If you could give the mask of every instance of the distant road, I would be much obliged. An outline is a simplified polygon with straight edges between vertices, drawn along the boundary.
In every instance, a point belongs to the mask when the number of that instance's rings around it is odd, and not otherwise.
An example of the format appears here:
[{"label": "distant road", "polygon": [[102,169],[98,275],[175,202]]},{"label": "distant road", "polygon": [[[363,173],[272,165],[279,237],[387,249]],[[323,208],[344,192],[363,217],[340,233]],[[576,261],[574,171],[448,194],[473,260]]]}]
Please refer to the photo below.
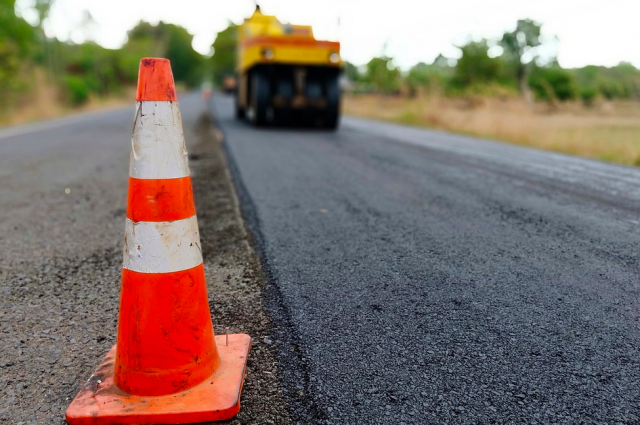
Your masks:
[{"label": "distant road", "polygon": [[281,369],[296,419],[320,423],[639,423],[640,415],[640,170],[454,135],[346,117],[338,133],[276,129],[257,130],[232,118],[232,99],[216,95],[213,104],[226,141],[244,209],[259,245],[273,285],[267,289],[267,304],[275,318],[276,342],[281,350]]}]

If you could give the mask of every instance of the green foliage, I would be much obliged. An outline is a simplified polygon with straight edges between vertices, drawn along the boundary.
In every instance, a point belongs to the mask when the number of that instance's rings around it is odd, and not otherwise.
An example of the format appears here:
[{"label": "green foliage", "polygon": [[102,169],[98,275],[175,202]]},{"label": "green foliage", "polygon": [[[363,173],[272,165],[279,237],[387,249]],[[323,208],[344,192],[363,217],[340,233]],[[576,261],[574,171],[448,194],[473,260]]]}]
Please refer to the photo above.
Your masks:
[{"label": "green foliage", "polygon": [[171,61],[175,80],[185,83],[189,87],[195,87],[200,84],[203,78],[202,71],[203,73],[204,58],[197,52],[192,47],[193,36],[185,29],[175,25],[167,24],[169,34],[168,38],[165,57]]},{"label": "green foliage", "polygon": [[343,67],[344,73],[348,81],[353,82],[359,82],[362,78],[360,71],[357,66],[350,62],[346,61],[344,61]]},{"label": "green foliage", "polygon": [[213,71],[213,78],[214,84],[221,86],[225,77],[234,75],[237,56],[237,35],[238,27],[230,21],[228,27],[217,34],[217,36],[212,45],[213,51],[213,55],[211,59],[211,63]]},{"label": "green foliage", "polygon": [[488,84],[499,80],[501,75],[502,67],[502,61],[498,58],[491,58],[488,53],[489,47],[485,39],[480,41],[470,41],[466,44],[459,47],[462,54],[456,65],[454,74],[450,81],[450,87],[454,90],[459,90],[467,87]]},{"label": "green foliage", "polygon": [[541,25],[530,19],[518,20],[514,31],[504,33],[500,43],[504,50],[505,59],[523,64],[523,56],[529,52],[534,59],[535,55],[532,50],[541,45],[540,37],[541,31]]},{"label": "green foliage", "polygon": [[45,19],[47,17],[54,2],[54,0],[34,0],[34,9],[37,11],[39,20],[38,21],[38,26],[41,30]]},{"label": "green foliage", "polygon": [[625,62],[620,62],[617,66],[610,68],[605,68],[603,75],[603,79],[611,82],[616,81],[623,87],[621,95],[625,97],[635,97],[636,99],[640,99],[640,70],[636,69],[632,64]]},{"label": "green foliage", "polygon": [[89,99],[90,91],[89,85],[87,80],[83,78],[77,76],[71,75],[66,75],[63,80],[68,98],[69,103],[75,106],[80,105],[84,103]]},{"label": "green foliage", "polygon": [[371,86],[375,91],[387,94],[396,93],[399,91],[401,82],[401,75],[400,71],[393,63],[392,57],[382,56],[371,59],[367,64],[365,72],[361,80],[362,82]]},{"label": "green foliage", "polygon": [[15,0],[0,0],[0,96],[3,100],[0,108],[15,104],[20,94],[30,89],[29,79],[33,77],[33,67],[46,67],[49,82],[59,87],[62,98],[72,105],[79,105],[87,101],[92,95],[103,96],[119,92],[125,87],[136,85],[140,58],[147,56],[165,57],[171,60],[175,81],[190,87],[198,85],[202,78],[204,58],[191,47],[193,37],[182,27],[162,22],[155,26],[142,21],[129,32],[129,40],[122,49],[114,50],[106,49],[93,42],[74,44],[46,38],[41,28],[52,4],[53,0],[37,0],[34,5],[39,19],[37,28],[31,26],[15,13]]},{"label": "green foliage", "polygon": [[123,87],[135,85],[141,57],[167,57],[171,62],[175,81],[190,87],[198,85],[202,77],[203,57],[191,48],[192,37],[184,28],[170,24],[160,23],[154,26],[146,22],[141,22],[128,33],[129,39],[123,48],[118,50],[105,49],[93,42],[88,42],[78,45],[56,42],[63,71],[61,84],[66,98],[71,105],[78,105],[86,102],[91,95],[103,96],[121,91]]},{"label": "green foliage", "polygon": [[15,0],[0,0],[0,99],[1,97],[0,109],[5,108],[14,101],[15,95],[27,89],[27,83],[23,74],[37,46],[37,31],[21,18],[17,17],[15,13]]},{"label": "green foliage", "polygon": [[414,95],[419,92],[429,92],[438,91],[446,85],[453,75],[456,68],[449,66],[448,59],[441,55],[439,55],[432,64],[428,64],[421,62],[411,67],[405,77],[405,82],[410,94]]},{"label": "green foliage", "polygon": [[26,57],[31,54],[37,41],[37,37],[36,30],[32,27],[23,19],[15,15],[15,0],[0,0],[0,43],[5,46],[10,44],[17,48],[16,55],[20,57]]},{"label": "green foliage", "polygon": [[[82,79],[86,88],[89,92],[102,96],[121,91],[123,86],[129,86],[135,83],[135,75],[128,73],[121,66],[119,51],[106,49],[93,42],[89,42],[78,45],[73,45],[58,42],[59,52],[59,58],[63,64],[63,78],[66,90],[79,85],[73,79]],[[76,102],[83,102],[82,97],[71,94],[69,98]],[[73,77],[70,84],[67,77]]]},{"label": "green foliage", "polygon": [[633,65],[623,62],[616,66],[610,68],[598,66],[588,66],[574,70],[573,71],[577,80],[581,87],[596,91],[597,95],[607,99],[635,99],[640,100],[640,70],[636,69]]},{"label": "green foliage", "polygon": [[411,67],[405,79],[408,87],[411,93],[414,94],[422,89],[427,89],[434,85],[434,81],[435,75],[430,66],[422,62],[421,62]]},{"label": "green foliage", "polygon": [[557,67],[540,67],[534,69],[529,78],[529,85],[535,93],[537,99],[548,101],[555,100],[565,101],[569,100],[573,100],[577,98],[580,90],[572,73],[564,69]]},{"label": "green foliage", "polygon": [[580,97],[584,104],[588,106],[592,105],[598,96],[598,90],[592,87],[581,87],[580,90]]},{"label": "green foliage", "polygon": [[[32,7],[39,19],[35,28],[15,13],[15,0],[0,0],[0,109],[16,104],[30,92],[36,68],[47,70],[47,82],[58,86],[62,98],[73,105],[83,104],[92,96],[109,96],[135,84],[141,57],[165,57],[171,60],[175,81],[189,87],[195,87],[204,79],[212,79],[219,86],[225,77],[234,74],[237,51],[237,26],[230,21],[227,28],[219,32],[212,46],[213,56],[207,60],[192,48],[193,37],[185,28],[161,22],[155,25],[142,21],[129,31],[127,43],[118,50],[106,49],[91,41],[75,44],[46,38],[42,27],[54,0],[35,0]],[[459,47],[462,55],[455,65],[441,54],[430,64],[420,62],[403,73],[395,64],[392,57],[385,55],[375,57],[362,67],[344,62],[344,74],[355,92],[376,92],[385,94],[430,92],[439,91],[458,96],[513,96],[519,89],[527,98],[530,87],[537,99],[544,101],[565,101],[578,99],[589,105],[600,99],[640,99],[640,71],[630,64],[622,63],[614,67],[588,66],[582,68],[565,70],[552,60],[553,66],[540,67],[536,65],[539,48],[542,44],[540,23],[525,19],[517,22],[514,30],[505,32],[500,39],[473,41]],[[502,46],[502,54],[496,58],[489,54],[494,45]],[[87,23],[92,19],[87,13]]]},{"label": "green foliage", "polygon": [[133,39],[129,38],[127,42],[122,49],[118,50],[116,55],[117,65],[117,69],[122,80],[132,82],[134,85],[137,80],[140,59],[144,57],[160,57],[161,53],[154,54],[154,43],[152,39]]},{"label": "green foliage", "polygon": [[500,42],[503,49],[503,59],[511,70],[512,76],[516,79],[523,94],[528,98],[527,87],[527,63],[524,62],[525,56],[529,56],[532,62],[537,56],[536,48],[541,45],[540,37],[541,31],[541,25],[530,19],[524,19],[517,22],[515,30],[511,32],[505,32]]},{"label": "green foliage", "polygon": [[[174,78],[177,82],[183,83],[189,87],[195,87],[202,81],[203,75],[204,58],[192,48],[193,36],[184,28],[179,26],[162,22],[155,26],[142,21],[128,33],[129,38],[123,49],[137,52],[139,62],[140,57],[165,57],[171,61]],[[135,68],[137,73],[137,65]]]}]

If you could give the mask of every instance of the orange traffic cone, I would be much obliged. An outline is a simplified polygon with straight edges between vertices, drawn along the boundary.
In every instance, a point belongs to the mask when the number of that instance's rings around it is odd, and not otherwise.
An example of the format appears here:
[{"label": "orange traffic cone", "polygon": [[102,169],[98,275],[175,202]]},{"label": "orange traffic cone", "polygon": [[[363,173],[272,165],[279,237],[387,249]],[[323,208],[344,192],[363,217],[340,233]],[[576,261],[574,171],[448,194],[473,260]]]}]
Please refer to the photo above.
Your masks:
[{"label": "orange traffic cone", "polygon": [[188,159],[171,68],[168,59],[145,58],[141,61],[138,84],[136,117],[133,129],[129,187],[117,345],[113,347],[65,412],[68,424],[134,424],[187,423],[230,419],[237,413],[251,341],[249,335],[241,334],[215,337],[210,316],[197,222],[189,174]]}]

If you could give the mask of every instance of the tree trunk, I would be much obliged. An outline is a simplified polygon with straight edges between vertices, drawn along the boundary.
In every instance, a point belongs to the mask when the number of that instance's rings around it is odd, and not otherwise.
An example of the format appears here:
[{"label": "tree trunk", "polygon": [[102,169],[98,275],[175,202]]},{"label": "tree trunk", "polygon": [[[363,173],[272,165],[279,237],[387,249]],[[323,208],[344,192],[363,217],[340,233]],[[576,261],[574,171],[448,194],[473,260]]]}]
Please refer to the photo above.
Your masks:
[{"label": "tree trunk", "polygon": [[522,64],[518,69],[518,73],[517,73],[520,90],[526,104],[529,108],[533,108],[533,101],[532,97],[531,92],[528,85],[526,67]]}]

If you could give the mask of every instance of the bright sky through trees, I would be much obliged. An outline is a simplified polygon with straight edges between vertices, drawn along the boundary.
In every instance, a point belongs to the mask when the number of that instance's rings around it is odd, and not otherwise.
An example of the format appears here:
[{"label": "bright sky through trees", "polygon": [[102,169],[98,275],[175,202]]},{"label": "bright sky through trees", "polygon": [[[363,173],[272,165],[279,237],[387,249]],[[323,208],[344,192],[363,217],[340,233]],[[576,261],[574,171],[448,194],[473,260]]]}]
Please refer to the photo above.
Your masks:
[{"label": "bright sky through trees", "polygon": [[[562,67],[580,67],[589,64],[611,66],[625,60],[640,68],[640,50],[636,44],[640,38],[640,26],[636,23],[640,12],[640,3],[633,0],[539,0],[533,1],[511,0],[454,0],[440,1],[402,0],[386,1],[364,0],[262,0],[258,2],[265,13],[274,14],[283,21],[313,25],[318,37],[342,40],[344,58],[356,64],[367,63],[371,57],[384,53],[395,58],[396,64],[405,69],[420,61],[430,62],[440,53],[453,57],[460,53],[453,45],[465,43],[470,38],[498,38],[519,19],[530,18],[543,23],[543,36],[558,36],[559,42],[554,48]],[[179,1],[157,0],[56,0],[47,27],[47,34],[82,43],[87,33],[104,47],[118,48],[126,41],[126,34],[140,19],[155,22],[161,20],[186,27],[194,36],[194,48],[201,53],[207,53],[217,32],[225,28],[228,20],[239,23],[254,10],[253,0],[183,0]],[[19,10],[29,6],[34,0],[18,0]],[[89,28],[86,23],[87,9],[96,23]],[[25,18],[31,21],[36,17],[25,14]]]}]

